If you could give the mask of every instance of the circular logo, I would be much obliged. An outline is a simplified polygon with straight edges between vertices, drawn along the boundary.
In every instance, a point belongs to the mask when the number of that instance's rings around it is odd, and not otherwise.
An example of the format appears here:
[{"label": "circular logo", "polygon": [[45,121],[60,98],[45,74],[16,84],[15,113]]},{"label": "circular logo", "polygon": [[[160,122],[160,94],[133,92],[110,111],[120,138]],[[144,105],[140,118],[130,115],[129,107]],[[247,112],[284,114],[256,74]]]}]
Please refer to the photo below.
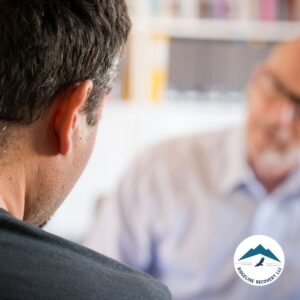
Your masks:
[{"label": "circular logo", "polygon": [[237,248],[234,257],[234,265],[237,273],[242,280],[251,285],[258,286],[264,286],[272,283],[279,278],[284,268],[285,259],[283,251],[280,245],[273,239],[269,237],[261,235],[256,235],[248,238],[241,242]]}]

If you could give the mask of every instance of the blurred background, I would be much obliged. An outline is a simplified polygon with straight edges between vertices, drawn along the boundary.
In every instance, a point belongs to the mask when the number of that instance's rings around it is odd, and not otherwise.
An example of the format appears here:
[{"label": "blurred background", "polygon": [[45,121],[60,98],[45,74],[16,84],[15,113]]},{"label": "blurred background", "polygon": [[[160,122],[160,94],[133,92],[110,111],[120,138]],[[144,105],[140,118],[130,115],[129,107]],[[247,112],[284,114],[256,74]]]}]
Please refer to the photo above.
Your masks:
[{"label": "blurred background", "polygon": [[107,100],[93,155],[82,177],[65,202],[48,223],[46,230],[80,243],[93,222],[95,204],[99,198],[109,195],[116,187],[125,171],[137,154],[146,147],[177,136],[223,128],[233,127],[243,122],[245,117],[245,88],[252,71],[267,55],[271,47],[277,43],[300,36],[300,0],[127,0],[133,25],[131,34],[114,90]]}]

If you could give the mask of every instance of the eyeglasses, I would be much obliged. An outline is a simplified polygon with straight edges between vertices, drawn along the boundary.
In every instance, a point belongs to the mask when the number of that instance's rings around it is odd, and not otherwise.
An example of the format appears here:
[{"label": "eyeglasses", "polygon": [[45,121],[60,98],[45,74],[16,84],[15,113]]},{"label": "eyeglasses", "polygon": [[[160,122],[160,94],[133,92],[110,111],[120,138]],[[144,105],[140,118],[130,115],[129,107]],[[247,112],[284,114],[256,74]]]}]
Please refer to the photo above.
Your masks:
[{"label": "eyeglasses", "polygon": [[261,89],[265,95],[266,96],[275,100],[278,99],[286,98],[287,99],[294,104],[300,107],[300,96],[296,95],[287,88],[275,75],[270,72],[266,70],[259,70],[255,77],[255,81]]}]

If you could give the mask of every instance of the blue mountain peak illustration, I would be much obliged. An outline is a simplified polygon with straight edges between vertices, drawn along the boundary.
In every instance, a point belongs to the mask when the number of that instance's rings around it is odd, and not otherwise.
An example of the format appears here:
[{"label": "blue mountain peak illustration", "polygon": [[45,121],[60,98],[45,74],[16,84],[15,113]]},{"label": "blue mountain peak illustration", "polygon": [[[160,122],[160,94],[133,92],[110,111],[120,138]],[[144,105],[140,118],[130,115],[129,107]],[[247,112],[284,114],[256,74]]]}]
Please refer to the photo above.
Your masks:
[{"label": "blue mountain peak illustration", "polygon": [[262,255],[269,258],[277,261],[280,262],[280,261],[269,249],[265,249],[260,243],[255,249],[251,249],[239,259],[239,261],[258,255]]}]

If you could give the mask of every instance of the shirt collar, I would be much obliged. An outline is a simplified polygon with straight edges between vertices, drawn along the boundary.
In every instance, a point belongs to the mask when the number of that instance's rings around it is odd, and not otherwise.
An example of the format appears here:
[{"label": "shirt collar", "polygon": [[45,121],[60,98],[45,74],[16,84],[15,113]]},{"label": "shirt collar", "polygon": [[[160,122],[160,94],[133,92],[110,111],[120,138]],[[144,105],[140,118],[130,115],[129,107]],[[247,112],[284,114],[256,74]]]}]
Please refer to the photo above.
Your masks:
[{"label": "shirt collar", "polygon": [[221,186],[221,192],[226,194],[231,192],[240,186],[246,183],[251,175],[252,171],[247,162],[246,148],[245,127],[242,128],[233,132],[228,138],[226,147],[224,147],[224,151],[226,151],[224,157],[226,157],[226,162],[224,162],[225,170],[224,175]]},{"label": "shirt collar", "polygon": [[277,188],[273,191],[271,195],[280,199],[292,198],[296,195],[300,193],[300,183],[299,185],[300,179],[300,162],[299,160],[298,166]]}]

